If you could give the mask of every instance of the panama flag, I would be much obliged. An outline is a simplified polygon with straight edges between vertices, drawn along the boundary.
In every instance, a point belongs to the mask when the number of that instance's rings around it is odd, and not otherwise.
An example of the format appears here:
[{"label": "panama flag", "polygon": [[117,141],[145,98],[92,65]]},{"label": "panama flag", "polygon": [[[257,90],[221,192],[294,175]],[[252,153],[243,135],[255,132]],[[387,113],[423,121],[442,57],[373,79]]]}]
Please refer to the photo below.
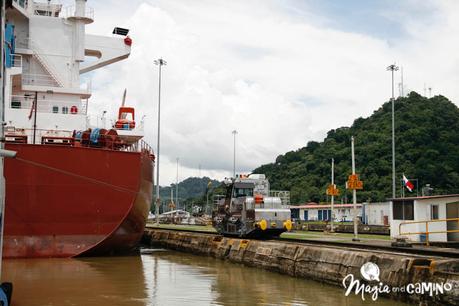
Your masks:
[{"label": "panama flag", "polygon": [[410,182],[405,176],[404,174],[403,176],[403,181],[406,188],[411,192],[413,191],[414,187],[413,183]]}]

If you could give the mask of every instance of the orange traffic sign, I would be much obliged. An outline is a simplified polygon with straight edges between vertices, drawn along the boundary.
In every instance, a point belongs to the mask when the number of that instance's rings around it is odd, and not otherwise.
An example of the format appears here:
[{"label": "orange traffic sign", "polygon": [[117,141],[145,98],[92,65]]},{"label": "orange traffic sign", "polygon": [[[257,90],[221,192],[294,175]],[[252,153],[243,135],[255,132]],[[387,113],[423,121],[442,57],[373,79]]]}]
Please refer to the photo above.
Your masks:
[{"label": "orange traffic sign", "polygon": [[357,181],[359,180],[358,175],[359,174],[352,174],[348,176],[348,181]]},{"label": "orange traffic sign", "polygon": [[358,177],[358,174],[351,174],[353,175],[349,175],[346,188],[348,189],[355,190],[353,189],[359,190],[363,189],[363,181],[360,181]]},{"label": "orange traffic sign", "polygon": [[330,184],[327,188],[326,193],[327,195],[334,196],[338,196],[339,194],[339,189],[335,187],[337,186],[334,184]]}]

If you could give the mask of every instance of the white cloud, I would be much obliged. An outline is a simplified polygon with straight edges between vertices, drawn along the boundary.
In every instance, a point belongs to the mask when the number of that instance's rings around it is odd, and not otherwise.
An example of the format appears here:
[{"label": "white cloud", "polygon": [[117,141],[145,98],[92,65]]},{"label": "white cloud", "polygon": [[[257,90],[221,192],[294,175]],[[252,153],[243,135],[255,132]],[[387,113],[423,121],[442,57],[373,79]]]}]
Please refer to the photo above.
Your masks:
[{"label": "white cloud", "polygon": [[[264,163],[273,161],[278,155],[305,145],[308,140],[321,140],[327,130],[350,124],[356,117],[369,115],[390,96],[390,77],[384,67],[396,60],[404,65],[407,86],[422,93],[422,86],[427,81],[435,93],[442,93],[456,101],[459,94],[457,86],[459,65],[458,44],[454,39],[459,33],[457,3],[453,1],[431,2],[440,16],[438,23],[425,25],[421,21],[409,17],[404,25],[410,36],[394,44],[368,35],[346,32],[325,27],[318,17],[311,20],[293,18],[274,1],[190,1],[168,0],[127,6],[125,1],[115,1],[108,11],[98,11],[95,24],[88,29],[93,32],[106,32],[110,24],[130,27],[134,44],[130,58],[123,62],[97,71],[93,76],[94,94],[90,111],[99,113],[106,108],[114,116],[124,88],[128,87],[128,102],[137,107],[138,113],[147,115],[147,141],[156,148],[156,130],[158,69],[153,64],[154,59],[164,57],[169,63],[164,67],[161,118],[161,185],[175,181],[175,158],[181,157],[181,178],[198,175],[198,164],[202,167],[201,174],[219,179],[232,173],[233,140],[231,131],[237,128],[237,171],[248,171]],[[314,12],[305,12],[305,16],[312,16]]]}]

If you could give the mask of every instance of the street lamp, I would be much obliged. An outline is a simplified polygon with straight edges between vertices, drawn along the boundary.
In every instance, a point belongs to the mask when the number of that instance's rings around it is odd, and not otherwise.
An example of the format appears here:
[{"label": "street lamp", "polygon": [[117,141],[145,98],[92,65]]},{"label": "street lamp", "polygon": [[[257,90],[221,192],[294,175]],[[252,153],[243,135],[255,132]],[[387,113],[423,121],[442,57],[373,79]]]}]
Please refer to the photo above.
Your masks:
[{"label": "street lamp", "polygon": [[394,72],[398,70],[400,68],[394,64],[393,64],[387,67],[387,71],[391,71],[392,81],[392,96],[391,100],[392,104],[392,197],[395,198],[396,196],[396,188],[395,167],[395,124],[394,103],[395,99],[394,94]]},{"label": "street lamp", "polygon": [[177,208],[176,207],[177,211],[179,207],[178,196],[178,189],[179,179],[178,181],[179,173],[179,159],[177,156],[176,160],[177,164],[176,179],[176,206]]},{"label": "street lamp", "polygon": [[232,132],[233,136],[234,147],[233,148],[233,175],[234,179],[236,176],[235,174],[236,170],[235,171],[236,167],[236,136],[237,132],[238,134],[237,130],[233,130]]},{"label": "street lamp", "polygon": [[156,164],[156,190],[155,211],[156,223],[158,226],[159,222],[159,207],[160,203],[159,184],[159,169],[160,147],[160,116],[161,94],[161,82],[162,66],[167,64],[167,62],[161,58],[154,61],[154,64],[159,66],[159,76],[158,99],[158,124],[157,141]]}]

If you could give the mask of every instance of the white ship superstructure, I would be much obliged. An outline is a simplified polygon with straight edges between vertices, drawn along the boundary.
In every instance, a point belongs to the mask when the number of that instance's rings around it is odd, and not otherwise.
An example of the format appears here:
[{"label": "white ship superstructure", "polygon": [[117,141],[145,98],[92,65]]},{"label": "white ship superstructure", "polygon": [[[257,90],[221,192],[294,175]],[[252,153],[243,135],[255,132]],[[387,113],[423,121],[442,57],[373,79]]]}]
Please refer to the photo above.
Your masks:
[{"label": "white ship superstructure", "polygon": [[[76,0],[74,6],[66,7],[52,1],[40,2],[21,0],[13,0],[6,12],[6,23],[5,36],[6,40],[5,115],[7,140],[20,141],[30,143],[41,143],[44,136],[71,137],[74,130],[85,130],[88,126],[87,112],[91,89],[90,83],[80,84],[80,75],[127,58],[131,49],[131,41],[129,37],[114,35],[110,37],[89,34],[85,34],[85,26],[94,20],[94,10],[86,6],[86,0]],[[37,112],[34,112],[35,99]]]}]

